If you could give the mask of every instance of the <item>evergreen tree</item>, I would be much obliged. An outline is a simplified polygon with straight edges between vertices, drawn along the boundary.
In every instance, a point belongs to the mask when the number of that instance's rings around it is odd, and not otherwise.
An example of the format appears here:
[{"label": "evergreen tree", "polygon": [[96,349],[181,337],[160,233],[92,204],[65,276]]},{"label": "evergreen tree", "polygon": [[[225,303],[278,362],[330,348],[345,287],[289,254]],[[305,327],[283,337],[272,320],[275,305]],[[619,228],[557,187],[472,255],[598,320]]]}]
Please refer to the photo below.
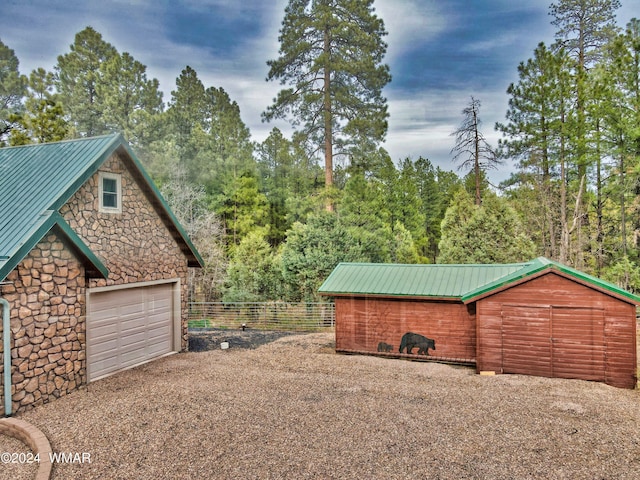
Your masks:
[{"label": "evergreen tree", "polygon": [[58,100],[58,95],[54,94],[53,74],[41,68],[33,71],[29,77],[28,90],[23,111],[10,117],[13,121],[15,126],[11,133],[10,145],[22,145],[32,143],[42,143],[59,141],[68,137],[71,133],[71,129],[64,117],[64,112]]},{"label": "evergreen tree", "polygon": [[279,262],[265,238],[259,231],[251,231],[240,243],[235,250],[229,265],[227,283],[224,296],[224,302],[257,302],[273,300],[281,298],[282,275]]},{"label": "evergreen tree", "polygon": [[176,80],[176,90],[171,92],[172,98],[169,103],[168,114],[172,134],[176,139],[176,143],[179,149],[185,149],[190,139],[191,134],[196,125],[203,126],[205,115],[205,88],[194,69],[187,66]]},{"label": "evergreen tree", "polygon": [[438,186],[436,170],[428,159],[420,158],[415,162],[416,178],[416,182],[424,216],[424,223],[423,227],[424,235],[423,240],[416,242],[420,256],[430,263],[435,263],[437,255],[437,246],[439,239],[441,217],[440,212],[440,200],[441,192]]},{"label": "evergreen tree", "polygon": [[329,212],[325,212],[310,216],[306,225],[296,222],[287,234],[287,240],[283,247],[281,256],[284,284],[287,290],[287,299],[291,301],[320,301],[317,290],[326,278],[340,262],[351,262],[366,261],[366,257],[358,243],[349,232],[341,223],[335,213]]},{"label": "evergreen tree", "polygon": [[529,260],[536,255],[535,245],[528,237],[519,217],[504,199],[491,194],[485,196],[485,200],[482,205],[476,205],[469,194],[462,188],[456,195],[446,213],[442,223],[442,236],[439,247],[440,251],[437,263],[477,263],[482,264],[519,262]]},{"label": "evergreen tree", "polygon": [[527,208],[526,217],[529,224],[538,226],[536,232],[532,232],[543,247],[545,255],[552,258],[559,258],[560,209],[566,210],[566,204],[558,204],[559,189],[564,188],[564,182],[558,187],[561,146],[567,141],[562,137],[566,120],[566,114],[564,106],[567,100],[563,96],[569,81],[567,71],[570,65],[569,59],[562,50],[555,52],[548,49],[544,43],[540,43],[534,53],[534,57],[518,65],[519,81],[508,88],[509,106],[506,116],[507,124],[498,123],[495,128],[503,133],[504,139],[500,142],[501,156],[518,160],[518,173],[510,184],[518,183],[525,189],[533,188],[531,200],[541,207],[537,209]]},{"label": "evergreen tree", "polygon": [[203,178],[202,182],[206,185],[214,195],[224,189],[227,184],[234,181],[248,172],[253,176],[257,176],[257,164],[253,156],[254,147],[249,129],[241,119],[240,109],[237,102],[231,100],[226,91],[222,88],[209,87],[205,90],[204,103],[205,120],[202,126],[205,134],[205,152],[198,152],[195,165]]},{"label": "evergreen tree", "polygon": [[420,263],[420,258],[410,231],[404,227],[402,223],[398,221],[394,226],[393,233],[393,246],[391,249],[392,255],[391,261],[394,263],[407,264],[415,264]]},{"label": "evergreen tree", "polygon": [[577,176],[575,183],[581,190],[577,192],[578,202],[574,214],[575,228],[567,228],[567,223],[562,232],[561,247],[563,251],[560,256],[564,259],[568,259],[569,230],[574,231],[577,239],[574,251],[574,264],[579,268],[584,268],[583,249],[584,238],[589,236],[588,231],[583,233],[583,227],[588,227],[588,199],[587,178],[598,156],[589,149],[589,139],[597,128],[587,114],[589,76],[593,66],[602,59],[603,47],[611,41],[616,33],[615,12],[620,6],[620,0],[561,0],[550,6],[550,14],[553,18],[552,24],[558,28],[556,32],[556,46],[565,51],[574,61],[573,79],[574,83],[570,90],[573,96],[572,107],[574,114],[574,125],[569,131],[570,149],[573,153]]},{"label": "evergreen tree", "polygon": [[407,158],[400,163],[400,169],[396,186],[396,202],[393,208],[395,208],[397,213],[393,228],[398,221],[409,231],[414,241],[418,243],[424,243],[426,236],[425,225],[426,219],[423,209],[422,200],[418,183],[418,177],[414,163],[411,159]]},{"label": "evergreen tree", "polygon": [[341,223],[346,227],[361,247],[363,253],[369,261],[376,263],[386,263],[391,261],[392,257],[391,249],[394,247],[392,234],[387,207],[384,203],[380,192],[376,183],[366,179],[362,172],[351,176],[347,182],[337,210]]},{"label": "evergreen tree", "polygon": [[[610,164],[604,166],[602,175],[598,168],[598,185],[602,184],[603,194],[598,203],[598,225],[603,224],[598,231],[597,245],[599,254],[597,267],[601,269],[605,266],[604,251],[609,251],[611,258],[611,263],[616,262],[621,267],[631,263],[619,259],[637,258],[637,252],[630,245],[638,246],[635,233],[640,223],[636,211],[631,210],[638,191],[638,169],[640,165],[640,77],[640,21],[634,19],[628,25],[625,33],[618,36],[607,50],[607,56],[597,67],[592,75],[592,87],[589,91],[590,97],[600,99],[597,103],[592,101],[588,110],[589,117],[601,119],[599,131],[603,152],[610,160]],[[615,242],[605,238],[604,232],[608,227],[616,231]],[[606,209],[606,201],[610,201],[617,205],[615,209]]]},{"label": "evergreen tree", "polygon": [[262,115],[265,120],[290,116],[294,125],[300,126],[317,151],[324,150],[326,187],[330,188],[333,183],[333,160],[335,155],[347,155],[352,147],[366,141],[381,142],[386,134],[388,117],[386,101],[382,96],[382,89],[391,79],[388,66],[381,63],[388,47],[382,39],[386,34],[382,20],[375,15],[372,0],[355,1],[347,0],[290,0],[285,10],[285,15],[279,37],[280,49],[278,58],[267,62],[270,69],[266,80],[279,80],[282,85],[287,85]]},{"label": "evergreen tree", "polygon": [[27,78],[19,73],[19,61],[14,51],[7,46],[0,40],[0,146],[4,145],[9,133],[14,125],[10,119],[11,116],[21,112],[22,108],[22,99],[26,92]]},{"label": "evergreen tree", "polygon": [[266,196],[259,192],[257,178],[250,173],[245,173],[227,183],[224,190],[216,199],[216,211],[221,217],[224,224],[227,237],[227,243],[233,251],[233,246],[238,245],[244,237],[256,229],[260,230],[263,237],[269,229],[266,223],[268,208]]},{"label": "evergreen tree", "polygon": [[56,75],[56,85],[64,111],[69,116],[69,120],[77,134],[83,137],[89,137],[108,133],[109,130],[104,117],[104,103],[98,91],[100,85],[103,81],[103,64],[117,55],[116,49],[110,44],[104,41],[101,34],[96,31],[91,27],[87,27],[76,35],[74,42],[70,47],[71,52],[59,56],[55,67]]},{"label": "evergreen tree", "polygon": [[114,54],[100,65],[101,82],[96,85],[96,92],[101,101],[104,123],[109,131],[115,131],[123,133],[128,142],[137,147],[141,147],[159,138],[155,133],[155,129],[149,128],[153,117],[160,114],[163,110],[162,93],[159,89],[159,83],[157,79],[147,80],[146,68],[143,64],[133,58],[128,52],[121,54]]},{"label": "evergreen tree", "polygon": [[274,128],[267,139],[257,147],[258,167],[262,184],[261,188],[267,198],[269,209],[268,213],[270,229],[268,240],[271,245],[278,245],[283,241],[290,224],[287,218],[286,199],[292,192],[292,182],[294,175],[294,165],[291,142],[285,138],[279,129]]},{"label": "evergreen tree", "polygon": [[307,215],[301,215],[300,207],[307,205],[302,210],[313,209],[310,203],[317,190],[316,179],[322,176],[322,172],[318,165],[308,159],[307,155],[298,148],[294,142],[287,139],[278,128],[274,128],[267,139],[256,148],[259,173],[261,181],[260,190],[266,195],[269,205],[269,231],[266,237],[272,246],[277,246],[284,241],[286,231],[290,228],[293,222],[300,220]]}]

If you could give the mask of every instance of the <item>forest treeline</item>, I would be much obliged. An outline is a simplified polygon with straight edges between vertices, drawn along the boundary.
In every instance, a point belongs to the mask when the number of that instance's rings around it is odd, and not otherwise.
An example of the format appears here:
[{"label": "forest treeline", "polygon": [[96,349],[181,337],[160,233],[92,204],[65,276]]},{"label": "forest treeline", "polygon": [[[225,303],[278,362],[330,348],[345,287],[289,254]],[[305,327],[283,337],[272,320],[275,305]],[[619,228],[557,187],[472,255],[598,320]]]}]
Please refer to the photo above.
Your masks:
[{"label": "forest treeline", "polygon": [[[268,80],[280,80],[285,87],[263,115],[265,122],[278,117],[290,119],[295,131],[288,137],[275,127],[263,142],[255,142],[241,118],[239,106],[222,87],[204,85],[195,70],[187,65],[180,73],[166,103],[157,80],[147,77],[146,66],[104,40],[91,26],[77,33],[69,51],[59,54],[53,73],[40,68],[24,76],[14,51],[0,40],[0,144],[20,145],[121,132],[130,143],[202,254],[207,267],[192,273],[192,291],[199,299],[236,301],[289,300],[317,300],[317,288],[338,262],[453,263],[519,262],[543,255],[609,280],[633,291],[640,291],[637,238],[640,233],[640,21],[632,19],[624,30],[616,27],[617,0],[562,0],[550,6],[550,16],[557,29],[554,45],[539,44],[530,58],[516,66],[520,78],[509,87],[509,109],[495,128],[503,134],[499,145],[491,146],[483,138],[480,101],[473,98],[461,114],[451,161],[463,167],[458,172],[442,170],[425,158],[392,159],[382,147],[389,117],[381,90],[392,78],[385,63],[384,20],[375,15],[373,0],[344,2],[343,9],[328,8],[331,1],[290,1],[280,34],[280,58],[265,61],[271,67]],[[500,186],[490,186],[485,172],[502,164],[516,172]]]}]

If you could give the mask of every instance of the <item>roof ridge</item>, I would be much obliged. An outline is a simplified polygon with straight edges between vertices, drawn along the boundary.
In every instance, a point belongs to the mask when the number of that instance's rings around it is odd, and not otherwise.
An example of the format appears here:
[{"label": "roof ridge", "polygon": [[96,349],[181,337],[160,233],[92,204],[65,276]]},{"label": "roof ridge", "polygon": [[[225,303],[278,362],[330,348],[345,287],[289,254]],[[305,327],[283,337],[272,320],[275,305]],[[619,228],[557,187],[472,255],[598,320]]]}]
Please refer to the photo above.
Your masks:
[{"label": "roof ridge", "polygon": [[48,145],[57,145],[65,143],[69,143],[86,141],[90,141],[101,140],[107,138],[116,138],[122,134],[116,133],[111,133],[90,137],[84,137],[69,139],[65,139],[51,142],[37,143],[33,143],[22,145],[11,145],[0,147],[4,150],[15,149],[27,148],[42,147]]},{"label": "roof ridge", "polygon": [[339,265],[348,265],[372,267],[418,267],[422,268],[427,267],[481,267],[485,268],[500,267],[506,267],[527,266],[532,264],[532,260],[527,262],[504,263],[496,264],[480,264],[476,263],[470,264],[417,264],[395,263],[382,263],[360,262],[340,262]]}]

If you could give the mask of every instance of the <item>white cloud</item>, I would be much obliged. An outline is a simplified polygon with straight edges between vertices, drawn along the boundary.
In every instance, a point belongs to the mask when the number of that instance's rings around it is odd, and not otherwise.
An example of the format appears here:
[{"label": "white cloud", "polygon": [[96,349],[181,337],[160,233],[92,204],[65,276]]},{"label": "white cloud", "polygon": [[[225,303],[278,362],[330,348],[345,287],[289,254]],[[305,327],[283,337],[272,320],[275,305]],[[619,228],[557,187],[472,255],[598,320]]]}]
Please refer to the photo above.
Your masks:
[{"label": "white cloud", "polygon": [[[395,163],[409,156],[414,160],[420,157],[429,159],[434,166],[438,166],[444,170],[456,170],[457,166],[452,161],[451,151],[456,141],[451,135],[459,126],[463,119],[462,111],[468,104],[472,95],[481,101],[480,118],[482,122],[481,130],[488,142],[495,148],[502,135],[494,130],[495,121],[503,121],[506,110],[507,100],[501,91],[489,91],[479,92],[446,90],[448,91],[425,91],[406,97],[395,97],[388,100],[390,117],[387,138],[384,146]],[[511,165],[504,165],[501,169],[488,172],[490,180],[496,184],[508,177],[512,170]]]},{"label": "white cloud", "polygon": [[449,23],[447,17],[442,13],[438,2],[434,0],[378,0],[373,4],[377,14],[383,19],[388,35],[385,40],[389,46],[386,61],[391,62],[418,41],[425,42],[437,36],[447,28]]}]

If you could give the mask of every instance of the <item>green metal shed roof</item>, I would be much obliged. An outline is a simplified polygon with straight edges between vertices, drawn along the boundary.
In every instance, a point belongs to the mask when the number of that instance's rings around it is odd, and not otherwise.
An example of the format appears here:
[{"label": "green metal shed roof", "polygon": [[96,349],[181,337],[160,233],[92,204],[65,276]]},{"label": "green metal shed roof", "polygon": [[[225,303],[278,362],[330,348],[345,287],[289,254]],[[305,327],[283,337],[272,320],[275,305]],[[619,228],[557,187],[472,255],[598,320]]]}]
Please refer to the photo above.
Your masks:
[{"label": "green metal shed roof", "polygon": [[352,294],[431,297],[446,298],[459,298],[467,292],[522,269],[527,264],[477,265],[472,264],[460,265],[385,264],[340,263],[321,286],[319,292],[325,294]]},{"label": "green metal shed roof", "polygon": [[357,263],[340,263],[319,288],[319,293],[330,296],[351,295],[413,297],[455,299],[468,303],[492,294],[501,289],[547,270],[552,270],[580,281],[600,290],[635,304],[640,304],[640,298],[610,283],[545,258],[539,257],[529,262],[509,264],[479,265],[472,264],[440,265],[369,264]]},{"label": "green metal shed roof", "polygon": [[123,149],[131,161],[131,166],[139,175],[147,186],[154,203],[175,229],[176,237],[180,239],[191,266],[201,266],[203,262],[199,254],[121,134],[114,134],[105,136],[51,143],[16,147],[0,148],[0,281],[5,278],[52,227],[56,225],[75,243],[78,250],[85,253],[85,259],[89,260],[92,254],[99,264],[93,265],[97,274],[106,271],[101,263],[72,231],[57,212],[117,149]]},{"label": "green metal shed roof", "polygon": [[633,304],[640,305],[640,297],[625,290],[612,283],[606,281],[544,257],[539,257],[525,264],[522,269],[504,277],[465,293],[461,298],[464,303],[468,303],[489,295],[500,289],[523,280],[527,278],[544,272],[548,270],[552,270],[565,276],[570,277],[594,288],[626,300]]}]

